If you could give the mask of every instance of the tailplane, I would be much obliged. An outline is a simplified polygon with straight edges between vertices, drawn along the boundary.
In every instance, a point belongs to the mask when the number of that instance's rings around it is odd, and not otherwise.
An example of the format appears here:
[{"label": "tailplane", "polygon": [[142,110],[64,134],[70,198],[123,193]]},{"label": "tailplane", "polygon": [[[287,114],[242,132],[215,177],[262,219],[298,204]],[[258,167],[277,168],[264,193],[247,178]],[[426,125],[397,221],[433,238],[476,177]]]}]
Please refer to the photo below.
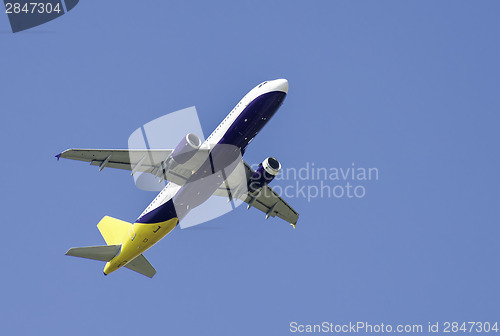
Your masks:
[{"label": "tailplane", "polygon": [[151,278],[155,275],[157,271],[154,268],[145,257],[141,254],[123,267],[125,267],[136,272],[144,275],[150,278]]},{"label": "tailplane", "polygon": [[95,260],[103,261],[107,262],[114,258],[120,251],[121,247],[120,245],[108,245],[106,246],[98,246],[82,247],[70,248],[66,253],[66,255]]},{"label": "tailplane", "polygon": [[[66,255],[89,259],[108,262],[112,259],[119,253],[121,249],[121,245],[108,245],[104,246],[98,246],[82,247],[70,248],[66,253]],[[145,255],[141,254],[135,258],[124,266],[125,267],[131,270],[144,275],[151,278],[158,272],[154,268],[144,256]]]},{"label": "tailplane", "polygon": [[[110,261],[121,252],[122,243],[127,240],[129,233],[132,228],[132,224],[118,219],[106,216],[100,222],[97,226],[103,237],[108,245],[102,246],[77,247],[69,249],[66,253],[66,255],[89,259],[108,262]],[[156,270],[154,268],[142,254],[141,254],[126,264],[124,267],[151,278],[156,274]]]}]

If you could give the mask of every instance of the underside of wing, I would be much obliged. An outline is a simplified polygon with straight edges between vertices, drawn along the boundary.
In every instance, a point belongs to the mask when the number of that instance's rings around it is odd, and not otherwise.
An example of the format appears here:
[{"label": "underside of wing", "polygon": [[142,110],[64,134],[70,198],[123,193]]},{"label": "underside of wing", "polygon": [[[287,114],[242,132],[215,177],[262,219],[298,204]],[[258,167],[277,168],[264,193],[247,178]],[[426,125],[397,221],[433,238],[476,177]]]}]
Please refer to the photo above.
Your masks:
[{"label": "underside of wing", "polygon": [[270,187],[271,186],[266,185],[253,193],[249,193],[248,190],[249,181],[255,171],[245,162],[241,161],[245,169],[236,169],[219,188],[214,194],[217,196],[228,197],[229,199],[238,198],[247,203],[249,208],[254,207],[266,214],[266,219],[270,217],[279,217],[293,225],[294,227],[298,220],[299,214]]},{"label": "underside of wing", "polygon": [[239,198],[248,204],[248,209],[254,207],[263,212],[266,213],[266,218],[277,216],[293,225],[294,227],[298,220],[299,214],[285,201],[269,186],[267,185],[254,195],[252,194],[243,195]]},{"label": "underside of wing", "polygon": [[132,170],[135,172],[146,172],[150,173],[156,168],[171,154],[172,150],[164,150],[120,149],[69,149],[56,156],[58,159],[62,158],[88,162],[92,165],[99,166],[101,170],[106,167],[127,170]]},{"label": "underside of wing", "polygon": [[208,151],[204,150],[200,150],[189,162],[183,165],[178,165],[172,168],[167,169],[165,163],[174,150],[170,149],[69,149],[55,156],[59,159],[61,158],[89,162],[91,165],[98,166],[100,171],[106,168],[113,168],[131,171],[131,175],[139,172],[152,174],[160,179],[164,179],[172,182],[178,185],[183,185],[189,178],[192,174],[194,167],[208,157]]},{"label": "underside of wing", "polygon": [[[69,149],[55,156],[59,159],[62,158],[88,162],[101,170],[106,167],[126,170],[130,170],[132,175],[137,172],[150,173],[158,177],[169,181],[180,186],[184,185],[194,171],[209,155],[209,151],[204,149],[199,151],[188,163],[169,169],[165,169],[165,162],[174,150],[168,149],[123,149],[119,150],[109,149]],[[295,226],[298,219],[298,213],[271,188],[267,185],[252,193],[248,193],[248,184],[255,171],[247,163],[242,160],[238,166],[213,195],[231,198],[238,198],[247,203],[249,208],[254,207],[266,214],[266,218],[277,216]]]}]

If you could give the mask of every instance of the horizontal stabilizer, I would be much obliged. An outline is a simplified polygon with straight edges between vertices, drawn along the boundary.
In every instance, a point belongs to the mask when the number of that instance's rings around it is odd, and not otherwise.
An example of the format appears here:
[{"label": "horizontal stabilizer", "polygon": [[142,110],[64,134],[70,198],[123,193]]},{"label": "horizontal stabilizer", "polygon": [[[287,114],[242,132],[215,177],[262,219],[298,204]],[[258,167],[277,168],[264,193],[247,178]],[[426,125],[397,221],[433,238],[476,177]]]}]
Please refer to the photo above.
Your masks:
[{"label": "horizontal stabilizer", "polygon": [[114,258],[120,251],[121,247],[120,245],[108,245],[106,246],[98,246],[82,247],[70,248],[66,253],[66,255],[95,260],[103,261],[107,262]]},{"label": "horizontal stabilizer", "polygon": [[156,274],[156,270],[154,268],[145,257],[142,254],[137,257],[127,264],[124,266],[127,268],[151,278]]}]

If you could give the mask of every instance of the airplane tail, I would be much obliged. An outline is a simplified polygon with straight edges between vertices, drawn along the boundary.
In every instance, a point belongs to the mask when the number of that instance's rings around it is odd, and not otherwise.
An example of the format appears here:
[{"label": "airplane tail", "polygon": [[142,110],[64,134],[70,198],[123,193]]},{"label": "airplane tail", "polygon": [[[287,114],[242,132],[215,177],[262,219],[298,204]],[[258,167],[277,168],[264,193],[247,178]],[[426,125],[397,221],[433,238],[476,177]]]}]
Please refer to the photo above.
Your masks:
[{"label": "airplane tail", "polygon": [[70,248],[66,253],[66,255],[95,260],[103,261],[107,262],[114,258],[121,250],[121,245],[107,245],[105,246],[96,246],[82,247]]},{"label": "airplane tail", "polygon": [[101,234],[108,245],[120,245],[129,231],[132,227],[132,224],[109,216],[105,216],[100,221],[97,226]]},{"label": "airplane tail", "polygon": [[[69,249],[66,253],[66,255],[95,260],[108,262],[120,253],[122,245],[122,242],[132,227],[132,224],[118,219],[106,216],[99,222],[97,226],[107,244],[103,246],[78,247]],[[123,266],[151,278],[156,274],[156,270],[154,268],[142,254],[141,254]]]}]

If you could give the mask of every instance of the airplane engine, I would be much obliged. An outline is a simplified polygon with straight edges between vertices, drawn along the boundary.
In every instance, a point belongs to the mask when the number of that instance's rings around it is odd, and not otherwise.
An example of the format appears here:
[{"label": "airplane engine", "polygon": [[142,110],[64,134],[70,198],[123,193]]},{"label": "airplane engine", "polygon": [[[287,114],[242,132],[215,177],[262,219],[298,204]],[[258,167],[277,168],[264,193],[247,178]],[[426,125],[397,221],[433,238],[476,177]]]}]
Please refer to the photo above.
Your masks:
[{"label": "airplane engine", "polygon": [[189,133],[182,139],[171,154],[168,161],[167,166],[169,166],[175,162],[175,164],[183,164],[190,160],[197,152],[201,145],[201,141],[194,133]]},{"label": "airplane engine", "polygon": [[280,162],[276,159],[272,157],[268,157],[260,164],[258,168],[250,179],[249,188],[248,186],[249,192],[253,192],[260,189],[271,182],[274,178],[279,172],[281,168]]}]

